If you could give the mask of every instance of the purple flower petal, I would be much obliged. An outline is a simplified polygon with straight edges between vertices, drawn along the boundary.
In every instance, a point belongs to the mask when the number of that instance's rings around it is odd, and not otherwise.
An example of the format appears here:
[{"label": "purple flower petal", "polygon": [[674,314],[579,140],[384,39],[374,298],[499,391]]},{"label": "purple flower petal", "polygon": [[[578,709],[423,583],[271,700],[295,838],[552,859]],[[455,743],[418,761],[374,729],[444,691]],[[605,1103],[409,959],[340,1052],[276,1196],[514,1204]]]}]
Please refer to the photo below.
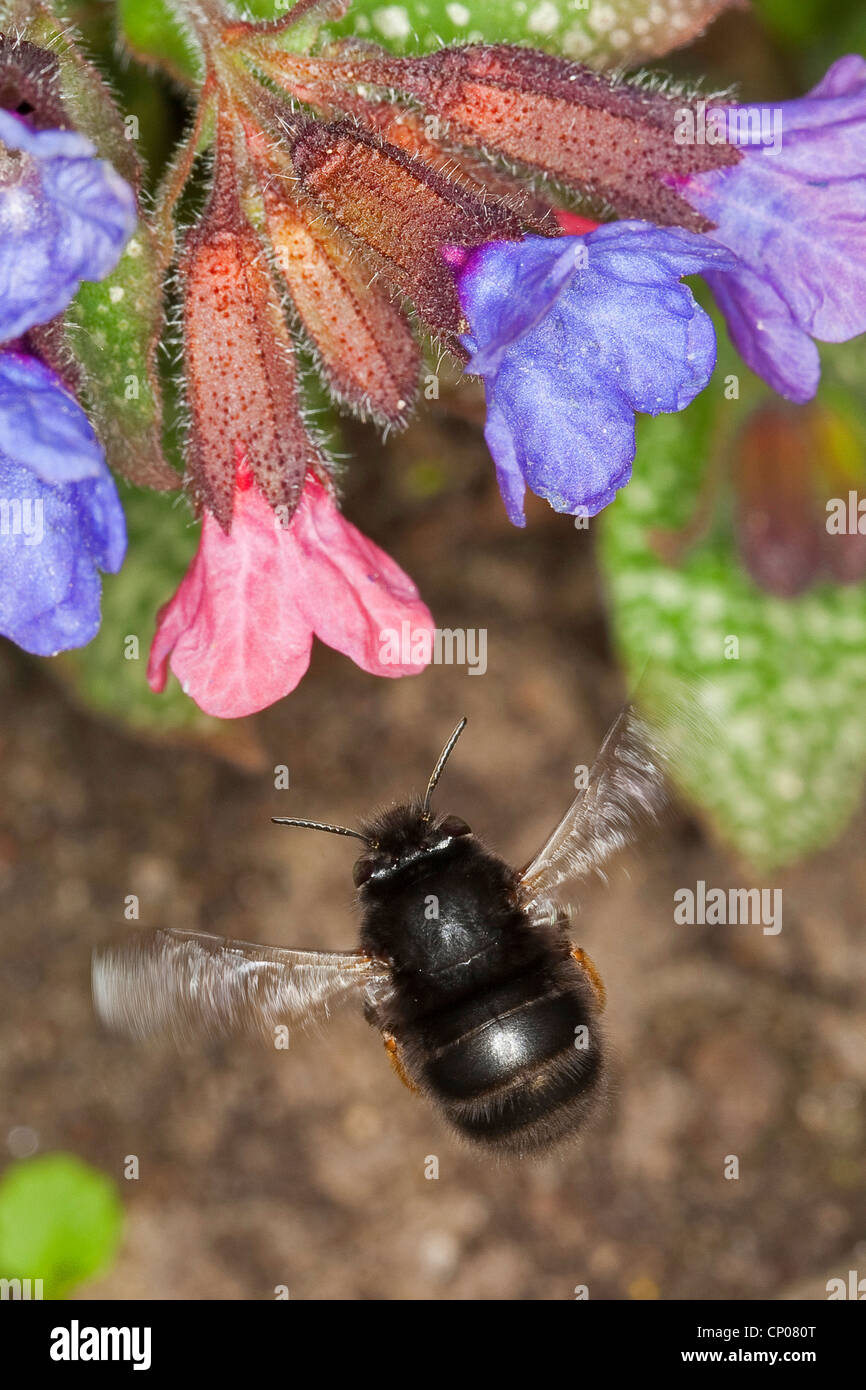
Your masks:
[{"label": "purple flower petal", "polygon": [[123,562],[126,544],[125,521],[115,486],[106,468],[99,477],[52,487],[25,468],[0,458],[0,633],[33,654],[45,656],[89,643],[99,629],[101,586],[99,569],[115,573]]},{"label": "purple flower petal", "polygon": [[[495,370],[510,345],[542,320],[563,289],[573,278],[584,247],[580,238],[559,238],[553,243],[543,238],[529,237],[519,243],[520,253],[515,255],[515,243],[488,243],[471,252],[459,281],[461,305],[473,329],[473,335],[464,339],[464,344],[473,354],[472,372],[483,375]],[[551,254],[552,243],[559,254]],[[486,344],[478,347],[477,338]]]},{"label": "purple flower petal", "polygon": [[783,396],[797,403],[804,403],[813,398],[817,390],[820,377],[820,360],[817,347],[808,333],[798,327],[784,301],[769,284],[751,271],[745,270],[732,274],[718,275],[708,272],[706,280],[726,321],[731,340],[746,363]]},{"label": "purple flower petal", "polygon": [[84,412],[51,370],[35,358],[23,354],[7,352],[0,355],[0,459],[31,470],[47,483],[63,483],[101,475],[105,468],[102,449]]},{"label": "purple flower petal", "polygon": [[25,119],[10,111],[0,109],[0,142],[10,148],[43,159],[59,156],[71,158],[93,157],[96,152],[92,142],[75,130],[38,130],[29,125]]},{"label": "purple flower petal", "polygon": [[35,131],[11,113],[0,110],[0,341],[8,341],[21,335],[31,326],[51,320],[69,304],[82,280],[101,280],[114,268],[137,220],[135,196],[127,183],[105,162],[95,158],[91,143],[72,131]]},{"label": "purple flower petal", "polygon": [[743,158],[737,165],[675,181],[688,202],[717,225],[709,235],[738,256],[742,267],[722,279],[718,298],[732,337],[746,362],[784,396],[802,402],[814,396],[820,372],[817,354],[803,339],[842,342],[866,331],[866,59],[852,54],[833,65],[819,85],[804,98],[781,104],[781,145],[777,148],[745,142]]},{"label": "purple flower petal", "polygon": [[471,354],[466,370],[484,376],[488,403],[486,437],[510,520],[524,525],[523,496],[527,485],[559,512],[597,514],[629,479],[635,450],[634,412],[655,414],[683,409],[706,384],[716,362],[713,326],[679,277],[714,266],[720,271],[736,265],[735,258],[703,237],[675,229],[661,229],[642,222],[620,222],[599,227],[585,237],[527,238],[517,243],[492,243],[474,251],[459,280],[460,300],[472,331],[463,339]]},{"label": "purple flower petal", "polygon": [[123,562],[126,546],[125,520],[117,492],[95,436],[81,408],[44,364],[22,354],[0,354],[0,632],[33,654],[48,655],[89,642],[99,628],[101,584],[98,571],[117,572]]}]

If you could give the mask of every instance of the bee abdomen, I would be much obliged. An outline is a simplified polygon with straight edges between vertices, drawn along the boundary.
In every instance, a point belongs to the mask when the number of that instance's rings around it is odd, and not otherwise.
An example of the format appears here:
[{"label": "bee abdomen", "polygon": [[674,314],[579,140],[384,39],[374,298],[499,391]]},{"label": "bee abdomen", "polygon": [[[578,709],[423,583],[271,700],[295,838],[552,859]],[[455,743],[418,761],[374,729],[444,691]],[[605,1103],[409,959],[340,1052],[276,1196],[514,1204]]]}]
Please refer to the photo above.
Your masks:
[{"label": "bee abdomen", "polygon": [[454,1126],[467,1138],[511,1152],[525,1153],[551,1146],[580,1126],[603,1086],[602,1052],[595,1005],[590,989],[580,981],[565,988],[561,985],[504,1009],[496,1008],[495,995],[465,1002],[466,1022],[475,1014],[476,1023],[429,1052],[422,1069],[423,1079]]}]

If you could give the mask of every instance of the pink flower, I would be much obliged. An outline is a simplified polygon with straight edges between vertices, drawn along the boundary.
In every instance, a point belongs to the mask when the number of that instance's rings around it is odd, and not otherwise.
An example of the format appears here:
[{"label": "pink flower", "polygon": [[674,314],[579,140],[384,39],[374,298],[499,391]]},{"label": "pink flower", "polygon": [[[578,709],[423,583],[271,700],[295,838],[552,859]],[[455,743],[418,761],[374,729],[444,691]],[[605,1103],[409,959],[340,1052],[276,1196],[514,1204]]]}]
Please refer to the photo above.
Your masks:
[{"label": "pink flower", "polygon": [[595,230],[601,224],[596,220],[587,218],[564,209],[554,209],[554,216],[564,234],[574,236],[581,236]]},{"label": "pink flower", "polygon": [[[239,456],[231,533],[226,534],[209,511],[204,514],[199,549],[174,598],[161,610],[148,666],[148,681],[155,692],[164,689],[169,665],[183,687],[204,712],[226,719],[256,713],[292,691],[307,671],[314,634],[373,674],[392,677],[419,673],[429,660],[434,631],[432,619],[414,584],[389,557],[343,518],[329,492],[313,474],[307,474],[303,495],[288,525],[284,527],[261,493],[244,458]],[[393,631],[409,631],[412,640],[400,649],[401,665],[393,657]]]}]

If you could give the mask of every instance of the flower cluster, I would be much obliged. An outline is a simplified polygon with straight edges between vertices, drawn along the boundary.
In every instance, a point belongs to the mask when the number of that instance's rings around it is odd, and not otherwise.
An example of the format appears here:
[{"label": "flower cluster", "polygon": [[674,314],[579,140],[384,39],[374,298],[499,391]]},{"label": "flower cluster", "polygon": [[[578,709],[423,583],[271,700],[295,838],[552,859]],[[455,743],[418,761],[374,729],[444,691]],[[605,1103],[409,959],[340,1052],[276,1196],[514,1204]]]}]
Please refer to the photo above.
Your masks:
[{"label": "flower cluster", "polygon": [[[527,487],[561,513],[593,515],[610,503],[632,474],[636,415],[681,411],[707,386],[716,361],[715,329],[683,277],[703,276],[746,363],[793,402],[812,398],[820,377],[816,341],[841,341],[866,331],[866,59],[843,57],[809,95],[781,105],[779,140],[764,141],[761,106],[752,125],[735,106],[723,107],[724,140],[682,140],[682,116],[695,106],[678,93],[612,78],[544,53],[507,45],[470,44],[415,58],[394,58],[372,44],[341,42],[306,53],[285,47],[286,32],[313,7],[303,1],[279,21],[258,24],[224,13],[218,0],[185,0],[179,8],[200,51],[203,74],[193,126],[171,166],[150,219],[162,278],[174,262],[181,298],[187,494],[203,517],[199,552],[179,590],[160,615],[148,676],[155,690],[164,687],[169,667],[202,709],[227,718],[260,709],[295,687],[306,669],[314,633],[373,674],[408,675],[422,665],[394,666],[382,656],[380,632],[405,625],[429,639],[433,623],[412,582],[338,511],[334,463],[307,416],[301,360],[309,354],[337,405],[388,430],[406,425],[417,398],[425,334],[485,383],[488,442],[508,517],[522,526]],[[55,363],[40,361],[29,334],[62,313],[82,279],[100,279],[113,267],[136,221],[132,191],[47,102],[42,114],[0,113],[0,336],[8,347],[0,362],[0,479],[6,498],[45,504],[45,542],[37,547],[26,534],[4,538],[0,628],[29,650],[45,652],[87,641],[98,623],[99,569],[116,570],[123,557],[123,517],[98,441]],[[176,213],[199,151],[213,138],[212,178],[204,212],[183,234]],[[594,208],[603,222],[576,217],[559,205],[564,191]]]}]

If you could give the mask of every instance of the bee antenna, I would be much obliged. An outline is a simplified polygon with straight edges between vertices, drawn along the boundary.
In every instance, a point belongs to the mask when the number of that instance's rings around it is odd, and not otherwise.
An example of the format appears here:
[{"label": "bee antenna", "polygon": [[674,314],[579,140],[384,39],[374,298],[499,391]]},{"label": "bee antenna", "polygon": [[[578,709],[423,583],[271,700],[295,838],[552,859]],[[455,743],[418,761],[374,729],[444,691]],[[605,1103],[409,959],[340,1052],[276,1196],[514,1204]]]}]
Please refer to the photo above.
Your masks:
[{"label": "bee antenna", "polygon": [[447,742],[440,755],[429,781],[422,807],[422,818],[426,820],[430,814],[430,804],[433,793],[456,743],[467,723],[467,719],[465,715],[458,724]]},{"label": "bee antenna", "polygon": [[294,826],[313,829],[341,835],[358,838],[369,844],[367,837],[359,832],[342,826],[314,822],[309,820],[293,818],[271,818],[273,823],[283,825]]}]

